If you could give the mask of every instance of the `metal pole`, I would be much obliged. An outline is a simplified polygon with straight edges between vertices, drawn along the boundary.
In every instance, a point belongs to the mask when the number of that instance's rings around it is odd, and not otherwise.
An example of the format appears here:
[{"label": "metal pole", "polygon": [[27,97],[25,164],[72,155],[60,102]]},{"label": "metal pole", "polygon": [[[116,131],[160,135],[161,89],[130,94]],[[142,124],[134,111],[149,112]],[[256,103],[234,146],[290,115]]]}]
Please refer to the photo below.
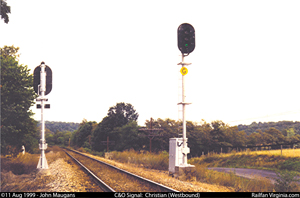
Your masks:
[{"label": "metal pole", "polygon": [[[188,165],[187,162],[187,154],[190,153],[190,150],[187,145],[186,128],[186,124],[185,107],[187,105],[192,103],[189,103],[185,102],[185,74],[187,73],[183,73],[181,70],[182,74],[182,101],[183,102],[177,103],[182,105],[182,112],[183,132],[182,137],[183,135],[182,141],[183,139],[181,151],[182,153],[182,162],[180,166],[187,167],[191,167],[191,165]],[[178,65],[182,65],[183,68],[185,65],[189,65],[192,63],[184,63],[184,54],[182,54],[182,62],[180,63],[178,63]]]},{"label": "metal pole", "polygon": [[107,136],[107,152],[109,152],[109,145],[108,147],[109,143],[109,136]]},{"label": "metal pole", "polygon": [[41,66],[40,80],[40,84],[41,102],[41,136],[40,145],[41,154],[38,165],[37,166],[38,169],[48,169],[48,166],[45,154],[45,150],[47,149],[47,145],[45,139],[45,129],[44,114],[43,116],[44,110],[44,100],[47,100],[45,99],[46,83],[45,85],[46,78],[46,74],[45,70],[46,66],[45,66],[44,62],[42,62],[40,68]]},{"label": "metal pole", "polygon": [[[152,123],[153,119],[151,116],[150,121],[150,130],[151,128],[150,132],[152,135]],[[152,150],[152,137],[148,138],[150,139],[150,154]]]},{"label": "metal pole", "polygon": [[[182,102],[183,118],[183,149],[187,148],[186,132],[186,128],[185,111],[185,75],[182,75]],[[184,154],[182,160],[183,158],[183,165],[187,165],[187,154]],[[182,63],[184,63],[184,54],[182,54]],[[182,67],[184,66],[183,64]]]}]

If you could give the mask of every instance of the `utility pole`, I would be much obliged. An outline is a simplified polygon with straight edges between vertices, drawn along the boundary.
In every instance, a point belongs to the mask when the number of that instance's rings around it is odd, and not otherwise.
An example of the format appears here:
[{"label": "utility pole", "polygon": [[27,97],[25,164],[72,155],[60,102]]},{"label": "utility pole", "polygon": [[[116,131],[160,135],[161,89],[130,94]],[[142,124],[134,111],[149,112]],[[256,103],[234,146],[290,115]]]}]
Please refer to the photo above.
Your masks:
[{"label": "utility pole", "polygon": [[155,133],[158,131],[163,131],[163,129],[157,128],[152,128],[153,119],[151,116],[150,121],[150,129],[148,128],[140,128],[139,131],[145,131],[149,134],[143,136],[147,136],[150,140],[150,144],[149,142],[150,148],[150,154],[152,151],[152,139],[157,136],[163,136],[160,134]]},{"label": "utility pole", "polygon": [[115,141],[109,141],[109,136],[107,136],[107,141],[101,141],[102,146],[103,145],[107,145],[107,149],[106,152],[109,152],[109,143],[111,145],[115,145]]}]

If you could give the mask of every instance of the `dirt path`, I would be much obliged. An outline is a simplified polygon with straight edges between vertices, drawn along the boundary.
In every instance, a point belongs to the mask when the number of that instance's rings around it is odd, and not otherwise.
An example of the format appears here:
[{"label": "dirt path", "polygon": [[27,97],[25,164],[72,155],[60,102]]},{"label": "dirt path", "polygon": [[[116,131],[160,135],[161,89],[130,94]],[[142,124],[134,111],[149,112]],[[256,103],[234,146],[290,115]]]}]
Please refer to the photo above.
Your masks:
[{"label": "dirt path", "polygon": [[[275,179],[279,178],[278,177],[274,171],[262,170],[255,169],[237,168],[225,168],[213,167],[207,168],[211,170],[216,170],[216,171],[229,173],[232,172],[236,174],[238,176],[252,179],[256,177],[263,177],[271,180],[272,183],[275,183]],[[300,179],[300,177],[296,176],[298,177],[295,178]],[[299,183],[300,185],[300,182],[298,182]]]}]

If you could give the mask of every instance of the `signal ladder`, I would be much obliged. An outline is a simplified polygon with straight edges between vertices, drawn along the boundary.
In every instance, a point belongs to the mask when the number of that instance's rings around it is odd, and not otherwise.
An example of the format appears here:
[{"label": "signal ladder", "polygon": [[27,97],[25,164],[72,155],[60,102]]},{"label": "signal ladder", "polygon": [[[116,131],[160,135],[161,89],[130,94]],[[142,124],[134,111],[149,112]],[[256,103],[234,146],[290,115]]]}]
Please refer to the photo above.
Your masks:
[{"label": "signal ladder", "polygon": [[[180,138],[182,138],[183,123],[182,121],[183,119],[182,114],[183,112],[182,105],[177,105],[178,107],[178,128],[177,130],[179,139]],[[178,72],[178,99],[178,103],[181,102],[182,102],[182,76],[180,72]],[[181,69],[181,64],[178,68],[178,71]]]}]

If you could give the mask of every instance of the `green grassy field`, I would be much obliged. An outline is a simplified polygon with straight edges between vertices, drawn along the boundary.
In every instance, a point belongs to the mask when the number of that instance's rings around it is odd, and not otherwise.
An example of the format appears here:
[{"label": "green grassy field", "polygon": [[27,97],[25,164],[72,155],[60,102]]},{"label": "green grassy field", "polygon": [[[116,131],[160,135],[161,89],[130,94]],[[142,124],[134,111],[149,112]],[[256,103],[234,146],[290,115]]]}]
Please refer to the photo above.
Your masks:
[{"label": "green grassy field", "polygon": [[[296,175],[300,176],[300,149],[284,149],[281,156],[281,150],[263,151],[232,152],[227,154],[212,154],[196,158],[189,159],[189,163],[196,166],[196,171],[190,174],[202,180],[212,183],[216,183],[220,185],[235,187],[235,190],[248,191],[258,191],[262,192],[267,191],[300,191],[300,186],[293,181]],[[216,173],[216,171],[208,170],[205,167],[218,167],[241,168],[249,168],[269,170],[277,172],[280,179],[275,184],[271,184],[269,180],[261,178],[257,178],[257,180],[249,180],[233,176],[233,173],[230,174],[226,173]]]},{"label": "green grassy field", "polygon": [[270,170],[277,171],[288,170],[297,172],[300,176],[300,149],[284,149],[281,156],[281,150],[263,151],[258,151],[242,152],[236,153],[234,152],[226,154],[212,154],[197,158],[193,158],[189,160],[189,163],[194,164],[199,164],[206,167],[222,167],[245,168],[252,168]]}]

